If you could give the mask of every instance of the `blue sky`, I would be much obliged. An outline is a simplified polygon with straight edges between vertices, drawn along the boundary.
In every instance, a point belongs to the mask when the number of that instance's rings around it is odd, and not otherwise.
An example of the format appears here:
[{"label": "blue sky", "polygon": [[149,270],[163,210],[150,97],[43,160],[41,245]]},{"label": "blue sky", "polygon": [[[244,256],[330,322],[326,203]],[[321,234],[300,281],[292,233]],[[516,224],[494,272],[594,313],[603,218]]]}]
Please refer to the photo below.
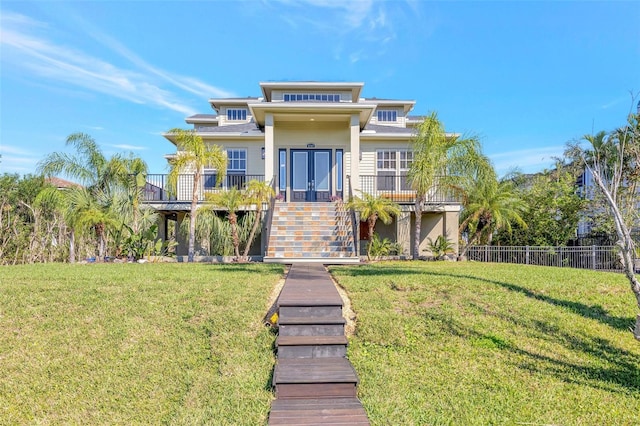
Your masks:
[{"label": "blue sky", "polygon": [[501,174],[516,166],[528,173],[552,166],[554,156],[560,156],[566,142],[597,130],[609,130],[622,125],[631,108],[631,93],[640,91],[640,2],[550,2],[475,2],[284,0],[206,1],[1,1],[0,10],[0,172],[31,173],[46,153],[65,150],[65,138],[74,131],[92,135],[107,154],[132,152],[146,160],[152,173],[167,172],[163,155],[176,150],[160,133],[174,127],[187,127],[184,117],[196,113],[212,113],[207,101],[210,97],[260,96],[260,81],[364,81],[363,96],[416,100],[415,115],[436,111],[448,131],[480,135],[484,150]]}]

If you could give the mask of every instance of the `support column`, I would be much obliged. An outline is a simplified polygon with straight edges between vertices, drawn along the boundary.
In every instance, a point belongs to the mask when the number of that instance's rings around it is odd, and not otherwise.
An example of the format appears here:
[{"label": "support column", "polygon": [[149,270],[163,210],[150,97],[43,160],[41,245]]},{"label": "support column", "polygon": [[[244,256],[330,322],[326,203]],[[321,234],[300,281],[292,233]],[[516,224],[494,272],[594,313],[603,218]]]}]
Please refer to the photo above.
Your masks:
[{"label": "support column", "polygon": [[265,154],[264,165],[265,181],[269,183],[274,176],[275,145],[274,142],[274,119],[272,113],[266,113],[265,118]]},{"label": "support column", "polygon": [[352,114],[350,121],[350,151],[351,155],[350,168],[351,184],[355,196],[356,190],[360,190],[359,157],[360,159],[360,131],[359,114]]}]

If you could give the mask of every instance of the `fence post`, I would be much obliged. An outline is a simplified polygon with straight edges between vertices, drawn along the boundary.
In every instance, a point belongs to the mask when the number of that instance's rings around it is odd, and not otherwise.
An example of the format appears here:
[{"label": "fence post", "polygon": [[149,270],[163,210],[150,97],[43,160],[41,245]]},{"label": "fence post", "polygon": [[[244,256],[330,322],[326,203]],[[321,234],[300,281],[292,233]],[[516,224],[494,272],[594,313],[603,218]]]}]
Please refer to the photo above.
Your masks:
[{"label": "fence post", "polygon": [[592,258],[593,270],[596,270],[596,246],[594,245],[592,245]]},{"label": "fence post", "polygon": [[529,255],[530,255],[529,251],[529,247],[527,244],[525,251],[525,264],[528,265],[529,263]]}]

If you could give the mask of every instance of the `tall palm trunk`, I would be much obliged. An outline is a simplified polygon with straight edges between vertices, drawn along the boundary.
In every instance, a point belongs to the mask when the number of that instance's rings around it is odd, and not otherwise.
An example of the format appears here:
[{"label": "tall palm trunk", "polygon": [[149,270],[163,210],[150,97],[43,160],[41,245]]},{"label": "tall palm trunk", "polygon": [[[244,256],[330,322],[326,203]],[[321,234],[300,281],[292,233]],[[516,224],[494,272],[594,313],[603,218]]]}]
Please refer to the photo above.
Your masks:
[{"label": "tall palm trunk", "polygon": [[73,265],[76,261],[75,244],[75,229],[71,227],[69,238],[69,262]]},{"label": "tall palm trunk", "polygon": [[188,244],[188,262],[194,262],[195,244],[196,213],[197,209],[198,195],[198,191],[200,176],[200,171],[195,171],[193,181],[192,197],[190,213],[189,239]]},{"label": "tall palm trunk", "polygon": [[413,256],[412,256],[414,260],[418,260],[420,251],[420,244],[421,224],[422,210],[423,196],[417,194],[415,204],[415,224],[414,245]]},{"label": "tall palm trunk", "polygon": [[371,259],[370,255],[371,247],[373,240],[375,226],[377,219],[377,214],[373,214],[367,218],[368,232],[368,237],[369,243],[367,247],[367,257],[369,261]]},{"label": "tall palm trunk", "polygon": [[240,257],[239,248],[239,239],[237,227],[237,215],[233,212],[229,214],[229,222],[231,226],[232,238],[232,243],[234,247],[234,252],[237,259],[241,258]]},{"label": "tall palm trunk", "polygon": [[98,223],[96,226],[96,232],[98,239],[98,262],[103,262],[105,255],[105,223]]}]

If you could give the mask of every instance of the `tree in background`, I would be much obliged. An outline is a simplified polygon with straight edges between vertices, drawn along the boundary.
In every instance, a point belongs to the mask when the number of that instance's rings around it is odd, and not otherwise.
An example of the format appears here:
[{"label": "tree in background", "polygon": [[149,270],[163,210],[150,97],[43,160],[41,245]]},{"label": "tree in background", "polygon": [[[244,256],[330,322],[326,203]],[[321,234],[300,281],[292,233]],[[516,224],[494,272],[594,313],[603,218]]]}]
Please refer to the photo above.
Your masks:
[{"label": "tree in background", "polygon": [[75,202],[70,205],[77,210],[78,225],[90,227],[94,231],[97,241],[98,262],[105,258],[107,228],[117,221],[113,216],[112,203],[114,195],[122,185],[130,179],[129,172],[125,158],[117,154],[109,158],[104,155],[96,142],[90,135],[83,133],[74,133],[67,138],[66,145],[74,148],[76,153],[72,154],[55,152],[48,155],[38,164],[38,172],[48,177],[62,175],[75,180],[85,188],[74,194]]},{"label": "tree in background", "polygon": [[[640,200],[638,192],[640,181],[640,113],[628,115],[627,125],[608,134],[600,132],[595,135],[585,135],[582,142],[587,142],[586,147],[578,143],[570,143],[565,155],[584,165],[597,187],[603,196],[608,210],[612,215],[618,239],[617,243],[621,260],[632,290],[640,309],[640,283],[635,275],[635,245],[631,235],[632,228],[638,225],[638,207]],[[640,341],[640,315],[638,313],[634,331],[634,337]]]},{"label": "tree in background", "polygon": [[481,166],[486,163],[486,158],[482,155],[479,140],[475,137],[465,137],[446,133],[435,112],[427,116],[417,128],[417,133],[412,142],[413,160],[407,175],[408,182],[416,193],[415,206],[415,214],[414,245],[413,258],[418,260],[420,251],[420,238],[423,206],[426,200],[432,204],[444,193],[456,193],[461,195],[461,179],[472,172],[477,172]]},{"label": "tree in background", "polygon": [[176,156],[170,160],[170,169],[168,180],[172,191],[176,191],[180,175],[184,173],[192,174],[193,179],[190,218],[188,249],[188,262],[193,262],[195,249],[195,235],[197,207],[200,190],[200,183],[202,178],[203,168],[208,167],[215,168],[217,172],[217,180],[219,184],[226,172],[227,158],[221,147],[217,145],[206,144],[200,136],[193,130],[187,130],[175,128],[168,131],[175,138],[177,149]]},{"label": "tree in background", "polygon": [[518,197],[523,201],[525,208],[520,214],[522,219],[527,226],[525,228],[516,222],[510,231],[502,230],[497,233],[494,242],[507,245],[524,246],[530,245],[539,246],[563,246],[576,236],[576,232],[581,216],[585,202],[577,192],[575,173],[571,173],[565,165],[559,164],[555,170],[547,171],[529,178],[522,175],[513,175],[506,178],[513,183]]},{"label": "tree in background", "polygon": [[366,221],[368,228],[368,239],[369,243],[367,247],[367,256],[370,261],[371,255],[371,249],[373,240],[375,225],[378,219],[388,225],[392,220],[393,216],[398,216],[400,213],[400,208],[398,205],[387,198],[373,195],[360,191],[362,197],[354,196],[347,204],[346,208],[355,210],[359,213],[362,221]]}]

